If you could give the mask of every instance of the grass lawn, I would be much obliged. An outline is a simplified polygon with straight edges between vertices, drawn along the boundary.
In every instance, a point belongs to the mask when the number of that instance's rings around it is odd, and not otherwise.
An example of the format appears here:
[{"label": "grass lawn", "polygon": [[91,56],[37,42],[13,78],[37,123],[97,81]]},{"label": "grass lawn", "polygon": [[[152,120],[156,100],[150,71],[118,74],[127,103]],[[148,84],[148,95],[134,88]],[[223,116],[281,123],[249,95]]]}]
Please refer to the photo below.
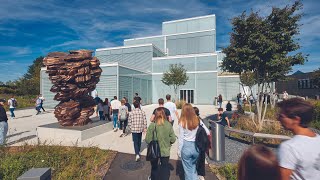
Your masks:
[{"label": "grass lawn", "polygon": [[104,150],[94,147],[87,148],[52,146],[44,146],[40,145],[34,146],[27,146],[11,147],[0,147],[0,179],[7,180],[16,179],[28,170],[32,168],[51,167],[52,173],[52,179],[62,180],[75,179],[84,179],[89,180],[102,179],[108,170],[112,161],[117,153],[109,150]]}]

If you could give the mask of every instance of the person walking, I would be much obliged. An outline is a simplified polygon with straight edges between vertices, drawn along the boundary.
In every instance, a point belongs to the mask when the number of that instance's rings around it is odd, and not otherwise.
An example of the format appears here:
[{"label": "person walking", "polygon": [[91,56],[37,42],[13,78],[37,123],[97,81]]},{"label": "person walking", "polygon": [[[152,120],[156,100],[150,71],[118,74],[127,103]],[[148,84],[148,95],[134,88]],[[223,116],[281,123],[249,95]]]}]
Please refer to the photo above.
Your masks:
[{"label": "person walking", "polygon": [[[199,156],[198,158],[196,167],[197,171],[198,177],[199,180],[204,180],[205,172],[205,159],[206,155],[205,153],[207,152],[199,151]],[[210,132],[209,130],[204,124],[200,116],[200,113],[198,108],[196,107],[194,107],[195,113],[199,119],[200,123],[201,126],[205,129],[207,136],[210,136]]]},{"label": "person walking", "polygon": [[7,124],[8,118],[6,113],[6,109],[5,111],[4,106],[6,102],[6,100],[2,99],[0,99],[0,145],[3,145],[5,143],[6,137],[8,130],[8,122]]},{"label": "person walking", "polygon": [[182,163],[184,171],[185,180],[195,180],[199,177],[198,176],[196,168],[196,165],[199,154],[198,150],[195,143],[196,134],[200,123],[199,119],[195,113],[195,112],[191,104],[187,103],[182,107],[182,109],[181,116],[179,120],[179,143],[178,156],[180,156],[182,160]]},{"label": "person walking", "polygon": [[252,106],[254,102],[254,98],[252,94],[249,96],[250,106]]},{"label": "person walking", "polygon": [[114,96],[114,98],[111,102],[111,106],[110,110],[112,115],[113,115],[113,127],[115,133],[117,131],[119,127],[118,120],[119,107],[121,106],[121,102],[117,99],[117,96]]},{"label": "person walking", "polygon": [[128,122],[128,115],[129,113],[128,108],[125,104],[125,99],[122,99],[121,102],[121,106],[119,108],[119,116],[118,118],[120,122],[120,130],[123,130],[123,133],[119,136],[121,137],[125,136],[125,133]]},{"label": "person walking", "polygon": [[99,99],[97,107],[97,111],[99,115],[99,119],[101,120],[105,120],[104,111],[104,104],[102,100],[100,99]]},{"label": "person walking", "polygon": [[268,148],[262,145],[253,145],[243,153],[238,164],[238,180],[281,180],[281,177],[279,165],[275,154]]},{"label": "person walking", "polygon": [[15,96],[10,96],[12,97],[8,100],[8,104],[11,115],[11,119],[14,119],[15,117],[14,111],[17,106],[17,100],[13,97]]},{"label": "person walking", "polygon": [[36,106],[37,113],[35,114],[37,115],[41,113],[41,100],[39,96],[38,96],[36,100],[35,106]]},{"label": "person walking", "polygon": [[222,96],[223,95],[219,94],[218,99],[219,108],[223,107],[222,106],[222,100],[223,102]]},{"label": "person walking", "polygon": [[132,108],[130,103],[129,103],[127,98],[125,97],[122,98],[125,100],[125,106],[129,107],[128,108],[128,112],[131,112]]},{"label": "person walking", "polygon": [[132,134],[132,138],[133,140],[135,153],[136,157],[136,161],[139,161],[140,159],[141,142],[142,136],[142,132],[146,132],[147,128],[147,124],[146,115],[144,111],[143,111],[139,108],[140,104],[137,100],[133,104],[135,109],[130,112],[132,113],[129,113],[128,121],[128,125],[131,130]]},{"label": "person walking", "polygon": [[232,111],[232,106],[229,100],[226,106],[226,111]]},{"label": "person walking", "polygon": [[308,102],[300,98],[292,98],[278,103],[279,112],[277,116],[278,119],[281,123],[284,128],[292,132],[294,135],[291,139],[284,142],[280,144],[278,156],[280,168],[281,175],[283,180],[285,179],[302,180],[300,179],[314,180],[319,179],[320,175],[320,135],[315,133],[311,129],[307,128],[314,117],[314,113],[315,107]]},{"label": "person walking", "polygon": [[[156,140],[157,140],[159,144],[161,157],[160,156],[160,161],[161,163],[159,171],[158,172],[159,159],[159,158],[154,160],[150,161],[151,165],[151,175],[149,179],[153,180],[157,179],[158,173],[161,177],[162,180],[169,180],[170,174],[169,164],[170,150],[172,145],[176,140],[176,136],[173,129],[172,125],[167,121],[166,116],[163,110],[164,109],[156,109],[155,115],[154,122],[149,125],[145,139],[148,144],[153,140]],[[154,135],[154,139],[153,139],[153,135]]]},{"label": "person walking", "polygon": [[179,115],[176,107],[176,104],[171,101],[171,95],[169,94],[167,94],[166,97],[167,102],[164,105],[164,107],[168,109],[170,111],[171,121],[172,127],[173,125],[175,120],[178,119],[179,119]]},{"label": "person walking", "polygon": [[45,112],[45,109],[43,108],[43,104],[45,100],[45,99],[42,95],[41,93],[39,96],[39,97],[41,101],[40,105],[40,109],[44,110],[42,111]]},{"label": "person walking", "polygon": [[103,108],[104,112],[105,120],[107,120],[111,121],[110,114],[110,104],[108,98],[105,98],[105,100],[103,104]]},{"label": "person walking", "polygon": [[165,112],[166,118],[171,124],[171,120],[172,121],[170,110],[164,107],[164,100],[165,99],[162,98],[158,99],[158,101],[159,107],[155,109],[154,110],[150,118],[150,121],[153,122],[155,117],[155,113],[157,109],[161,109]]},{"label": "person walking", "polygon": [[133,102],[138,102],[140,104],[139,107],[141,110],[141,105],[142,101],[141,97],[137,94],[139,93],[135,93],[135,98],[134,96]]}]

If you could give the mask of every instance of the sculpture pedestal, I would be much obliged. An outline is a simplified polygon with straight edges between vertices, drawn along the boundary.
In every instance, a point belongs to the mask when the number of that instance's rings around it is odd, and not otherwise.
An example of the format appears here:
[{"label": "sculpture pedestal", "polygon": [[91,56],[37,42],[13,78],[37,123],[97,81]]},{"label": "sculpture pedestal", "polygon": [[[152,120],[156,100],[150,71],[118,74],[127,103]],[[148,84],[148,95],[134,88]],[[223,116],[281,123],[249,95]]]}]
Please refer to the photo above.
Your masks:
[{"label": "sculpture pedestal", "polygon": [[77,145],[80,142],[98,135],[105,133],[109,131],[113,128],[112,122],[106,121],[93,120],[93,122],[84,126],[71,126],[65,127],[61,126],[58,122],[40,126],[37,127],[37,136],[41,144],[42,143],[52,145],[56,145],[73,146]]}]

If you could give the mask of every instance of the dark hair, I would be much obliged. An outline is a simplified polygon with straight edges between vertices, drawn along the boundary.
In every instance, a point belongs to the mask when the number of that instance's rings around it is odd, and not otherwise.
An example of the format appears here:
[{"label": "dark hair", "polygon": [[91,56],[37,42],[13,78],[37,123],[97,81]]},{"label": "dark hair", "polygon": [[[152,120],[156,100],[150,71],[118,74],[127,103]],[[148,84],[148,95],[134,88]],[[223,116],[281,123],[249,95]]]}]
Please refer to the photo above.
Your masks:
[{"label": "dark hair", "polygon": [[171,100],[171,95],[169,94],[167,94],[166,97],[167,100]]},{"label": "dark hair", "polygon": [[105,98],[104,105],[108,105],[109,102],[108,98]]},{"label": "dark hair", "polygon": [[197,107],[193,107],[197,116],[201,115],[199,113],[199,109]]},{"label": "dark hair", "polygon": [[135,95],[138,95],[138,93],[135,93]]},{"label": "dark hair", "polygon": [[122,98],[125,99],[126,102],[128,102],[128,99],[125,97]]},{"label": "dark hair", "polygon": [[163,105],[164,104],[164,100],[165,99],[162,98],[158,99],[158,101],[159,105]]},{"label": "dark hair", "polygon": [[309,126],[308,125],[313,119],[314,110],[314,106],[301,98],[293,98],[280,102],[276,105],[280,108],[280,112],[290,118],[300,117],[301,121],[300,122],[300,126],[305,127],[305,128]]},{"label": "dark hair", "polygon": [[262,145],[253,145],[248,149],[244,152],[239,162],[238,169],[238,180],[258,180],[256,179],[263,180],[280,180],[281,178],[279,165],[276,157],[274,153],[268,148]]},{"label": "dark hair", "polygon": [[114,99],[117,99],[117,96],[114,96]]},{"label": "dark hair", "polygon": [[133,104],[135,108],[139,108],[140,107],[140,103],[138,101],[134,101],[136,102],[133,102]]}]

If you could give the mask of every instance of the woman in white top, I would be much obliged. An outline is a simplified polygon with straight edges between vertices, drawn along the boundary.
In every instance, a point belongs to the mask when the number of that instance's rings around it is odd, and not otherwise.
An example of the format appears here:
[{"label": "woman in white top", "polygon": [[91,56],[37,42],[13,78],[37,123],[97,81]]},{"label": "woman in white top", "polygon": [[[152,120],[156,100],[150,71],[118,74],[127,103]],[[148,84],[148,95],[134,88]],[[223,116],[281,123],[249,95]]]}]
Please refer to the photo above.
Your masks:
[{"label": "woman in white top", "polygon": [[180,133],[179,138],[179,148],[178,153],[181,157],[184,170],[185,180],[194,180],[198,179],[197,171],[196,168],[196,164],[199,154],[198,150],[196,148],[195,139],[199,124],[199,119],[196,114],[192,106],[193,105],[186,103],[182,108],[181,116],[179,120],[179,129]]}]

